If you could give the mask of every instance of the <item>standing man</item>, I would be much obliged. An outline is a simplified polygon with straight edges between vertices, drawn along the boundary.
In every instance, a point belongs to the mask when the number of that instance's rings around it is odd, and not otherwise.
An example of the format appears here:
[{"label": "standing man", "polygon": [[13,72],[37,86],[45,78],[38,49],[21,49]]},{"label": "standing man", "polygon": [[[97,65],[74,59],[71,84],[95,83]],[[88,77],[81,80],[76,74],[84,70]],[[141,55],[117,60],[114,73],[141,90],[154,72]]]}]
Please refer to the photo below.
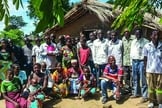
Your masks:
[{"label": "standing man", "polygon": [[158,102],[159,107],[157,108],[162,108],[162,42],[159,41],[160,34],[159,34],[160,32],[156,30],[155,29],[152,33],[151,38],[151,42],[147,43],[144,47],[144,58],[147,75],[148,81],[148,95],[149,93],[148,97],[150,102],[148,106],[149,108],[153,108],[155,104],[157,104]]},{"label": "standing man", "polygon": [[97,38],[98,39],[94,40],[93,45],[93,49],[92,53],[94,64],[95,64],[96,72],[97,88],[99,91],[101,87],[100,86],[99,76],[100,78],[102,74],[105,67],[108,62],[107,60],[108,56],[108,46],[107,42],[108,43],[107,39],[104,39],[103,32],[100,28],[98,31],[97,29]]},{"label": "standing man", "polygon": [[24,62],[25,60],[24,67],[24,68],[27,73],[26,72],[27,76],[29,76],[32,70],[32,65],[33,67],[32,60],[32,51],[33,45],[31,43],[31,39],[30,39],[27,37],[25,37],[24,42],[25,40],[25,45],[22,47],[25,58]]},{"label": "standing man", "polygon": [[32,50],[33,64],[37,63],[41,63],[42,61],[42,57],[40,53],[40,51],[41,39],[38,37],[35,38],[35,44],[37,44],[33,46]]},{"label": "standing man", "polygon": [[56,35],[53,33],[51,33],[50,36],[51,41],[56,44]]},{"label": "standing man", "polygon": [[45,41],[45,43],[41,44],[40,48],[40,52],[42,56],[43,60],[47,65],[47,69],[50,69],[48,70],[53,71],[55,67],[57,62],[56,57],[56,56],[58,52],[58,50],[55,43],[52,42],[49,35],[46,34],[44,37]]},{"label": "standing man", "polygon": [[[87,41],[87,44],[88,46],[91,50],[92,53],[93,49],[93,43],[96,38],[93,32],[92,31],[89,35],[89,39],[91,39]],[[94,76],[96,76],[95,73],[95,68],[94,63],[92,58],[92,54],[91,52],[89,63],[91,71],[92,72]]]},{"label": "standing man", "polygon": [[123,62],[124,76],[124,82],[125,86],[124,86],[129,93],[131,93],[132,84],[132,80],[131,80],[132,78],[132,74],[131,76],[132,70],[132,68],[131,63],[132,65],[130,58],[130,52],[131,44],[133,40],[135,37],[132,35],[131,35],[129,30],[127,29],[124,30],[124,35],[122,39],[123,45]]},{"label": "standing man", "polygon": [[108,45],[109,46],[108,53],[109,56],[114,56],[116,60],[116,64],[119,66],[122,66],[122,57],[123,53],[122,55],[123,51],[123,45],[121,40],[119,38],[118,40],[117,33],[116,31],[111,31],[111,40],[109,40]]},{"label": "standing man", "polygon": [[[143,49],[145,44],[148,43],[148,40],[142,37],[142,30],[138,28],[139,29],[136,29],[135,33],[136,39],[133,40],[131,46],[130,56],[132,60],[132,68],[133,84],[133,95],[130,97],[135,98],[136,98],[140,96],[141,94],[142,96],[142,101],[141,99],[140,103],[143,103],[147,101],[147,93],[148,95],[147,88],[148,90],[147,84],[145,72],[144,67],[144,62]],[[141,88],[140,85],[140,83],[141,84]],[[141,80],[141,83],[140,82]]]},{"label": "standing man", "polygon": [[109,40],[107,41],[111,40],[111,31],[109,29],[106,33],[106,38]]}]

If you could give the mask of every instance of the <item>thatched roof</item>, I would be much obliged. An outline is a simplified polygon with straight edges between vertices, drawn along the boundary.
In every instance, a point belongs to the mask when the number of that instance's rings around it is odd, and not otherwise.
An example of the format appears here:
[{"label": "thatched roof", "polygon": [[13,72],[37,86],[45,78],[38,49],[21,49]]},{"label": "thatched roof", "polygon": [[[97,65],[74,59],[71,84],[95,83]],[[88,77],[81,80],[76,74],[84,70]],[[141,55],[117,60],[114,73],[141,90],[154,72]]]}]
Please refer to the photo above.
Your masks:
[{"label": "thatched roof", "polygon": [[[111,21],[117,17],[119,14],[120,16],[121,11],[117,10],[118,9],[114,10],[113,9],[113,5],[107,3],[103,3],[95,0],[96,1],[91,2],[87,0],[86,2],[82,2],[76,5],[65,15],[64,20],[65,18],[65,22],[64,24],[65,26],[73,22],[78,19],[84,15],[89,12],[90,13],[94,14],[99,18],[101,22],[106,23]],[[159,22],[160,18],[156,16],[152,16],[151,14],[147,13],[144,16],[144,21],[143,26],[145,26],[152,29],[155,28],[156,28],[162,31],[162,25],[159,24]],[[62,28],[57,25],[54,25],[50,30],[49,28],[48,32],[58,30]]]}]

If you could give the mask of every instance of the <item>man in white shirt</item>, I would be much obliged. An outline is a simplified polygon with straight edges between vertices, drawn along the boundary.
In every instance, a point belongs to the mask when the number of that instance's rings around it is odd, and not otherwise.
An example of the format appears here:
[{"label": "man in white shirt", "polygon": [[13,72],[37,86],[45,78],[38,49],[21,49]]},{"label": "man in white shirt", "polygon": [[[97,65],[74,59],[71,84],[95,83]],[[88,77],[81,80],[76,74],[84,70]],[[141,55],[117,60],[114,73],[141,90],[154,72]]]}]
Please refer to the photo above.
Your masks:
[{"label": "man in white shirt", "polygon": [[44,38],[46,42],[42,44],[41,44],[40,48],[40,52],[44,62],[47,64],[47,69],[52,70],[50,71],[54,70],[55,67],[57,62],[56,57],[57,53],[58,55],[58,50],[56,44],[52,42],[51,41],[50,36],[49,35],[45,35]]},{"label": "man in white shirt", "polygon": [[96,70],[96,75],[97,85],[98,89],[100,89],[100,85],[99,76],[100,78],[103,73],[103,71],[105,67],[108,62],[108,46],[107,42],[108,43],[107,39],[104,39],[103,36],[103,32],[100,28],[98,31],[97,29],[97,38],[98,39],[94,40],[93,44],[92,55]]},{"label": "man in white shirt", "polygon": [[[87,41],[87,44],[88,46],[91,50],[92,53],[93,49],[93,43],[96,38],[93,32],[92,31],[89,35],[89,39],[91,39]],[[89,60],[89,64],[91,71],[93,74],[93,75],[97,76],[95,74],[95,68],[94,63],[92,58],[92,54],[91,53]]]},{"label": "man in white shirt", "polygon": [[114,56],[116,60],[116,64],[119,66],[122,66],[122,57],[123,53],[122,55],[123,51],[123,46],[122,41],[117,38],[117,32],[115,31],[111,31],[111,39],[108,43],[109,48],[108,51],[108,56]]},{"label": "man in white shirt", "polygon": [[123,78],[124,82],[124,87],[127,89],[125,90],[131,94],[132,90],[132,68],[131,64],[133,63],[131,63],[130,54],[131,44],[133,40],[135,37],[135,36],[130,34],[130,30],[126,29],[124,31],[123,39],[122,37],[123,49],[123,66],[124,74]]},{"label": "man in white shirt", "polygon": [[25,40],[25,45],[22,47],[25,59],[24,68],[27,74],[27,76],[29,76],[32,70],[32,64],[33,66],[32,61],[32,50],[33,46],[31,42],[31,39],[29,37],[25,37],[24,42]]},{"label": "man in white shirt", "polygon": [[152,33],[151,37],[151,41],[144,46],[144,51],[143,49],[144,54],[144,58],[147,75],[148,81],[148,92],[149,96],[148,94],[149,100],[150,102],[148,106],[149,108],[153,108],[156,103],[160,104],[158,108],[162,108],[162,42],[159,41],[160,34],[159,34],[160,32],[156,30],[155,29]]},{"label": "man in white shirt", "polygon": [[[148,43],[148,40],[142,37],[142,30],[138,28],[139,29],[136,29],[135,33],[136,39],[133,40],[131,45],[130,56],[131,60],[132,58],[132,68],[133,84],[133,96],[130,97],[134,98],[139,97],[141,94],[142,96],[142,101],[141,99],[140,103],[143,103],[147,101],[147,95],[148,93],[147,88],[148,90],[147,83],[145,73],[144,67],[144,63],[143,48],[146,43]],[[141,84],[141,88],[140,85]],[[141,80],[141,83],[140,82]]]},{"label": "man in white shirt", "polygon": [[32,51],[33,64],[37,63],[41,63],[42,62],[42,58],[40,53],[40,49],[41,39],[38,37],[36,37],[35,40],[36,45],[33,46]]}]

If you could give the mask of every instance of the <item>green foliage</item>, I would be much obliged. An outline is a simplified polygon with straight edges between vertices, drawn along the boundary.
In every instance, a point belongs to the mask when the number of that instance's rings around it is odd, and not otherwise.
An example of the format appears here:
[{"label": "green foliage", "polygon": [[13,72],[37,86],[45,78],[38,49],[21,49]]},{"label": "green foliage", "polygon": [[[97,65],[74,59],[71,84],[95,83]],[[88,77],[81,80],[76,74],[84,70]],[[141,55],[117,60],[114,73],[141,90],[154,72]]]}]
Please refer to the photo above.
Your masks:
[{"label": "green foliage", "polygon": [[6,28],[3,30],[9,31],[7,30],[14,29],[20,29],[20,28],[25,26],[27,23],[25,22],[24,21],[22,16],[16,16],[14,15],[9,18],[10,20],[9,21],[9,25],[5,27]]},{"label": "green foliage", "polygon": [[18,45],[23,45],[23,36],[24,34],[21,30],[17,29],[12,30],[14,29],[12,29],[8,31],[4,31],[0,32],[0,38],[12,39],[14,43],[16,43]]},{"label": "green foliage", "polygon": [[[38,33],[43,31],[47,28],[53,26],[55,24],[60,24],[58,25],[63,26],[64,22],[64,13],[67,11],[65,10],[70,8],[69,7],[64,9],[63,6],[64,3],[67,5],[68,4],[67,2],[68,0],[30,0],[30,2],[32,5],[31,9],[32,8],[33,8],[32,13],[33,11],[36,17],[37,15],[38,21],[36,29],[37,34]],[[0,0],[0,21],[4,20],[6,26],[8,25],[9,19],[9,14],[10,16],[9,12],[8,8],[9,8],[8,4],[8,0]],[[11,0],[13,1],[13,5],[15,5],[15,8],[18,9],[20,4],[21,4],[22,8],[23,7],[22,2],[22,0]],[[63,1],[67,1],[65,2]]]},{"label": "green foliage", "polygon": [[155,9],[160,8],[162,8],[162,0],[115,0],[114,5],[115,3],[115,8],[118,8],[122,10],[122,12],[113,23],[112,26],[112,27],[116,29],[121,28],[123,28],[124,31],[124,28],[133,29],[134,25],[141,25],[143,22],[144,15],[146,12],[153,13],[151,14],[156,15],[156,13]]},{"label": "green foliage", "polygon": [[28,7],[29,11],[27,12],[31,19],[32,18],[36,19],[36,31],[37,33],[42,31],[48,28],[49,27],[53,26],[53,25],[58,23],[61,26],[63,26],[64,22],[64,14],[66,14],[66,12],[67,12],[72,8],[69,3],[69,0],[28,0],[29,5]]},{"label": "green foliage", "polygon": [[[7,25],[8,25],[10,13],[9,12],[8,0],[0,0],[0,21],[4,20],[6,26]],[[22,2],[22,0],[11,0],[13,1],[13,5],[15,5],[15,8],[18,9],[20,4],[21,4],[22,8],[23,7]]]},{"label": "green foliage", "polygon": [[114,4],[115,0],[109,0],[105,3]]}]

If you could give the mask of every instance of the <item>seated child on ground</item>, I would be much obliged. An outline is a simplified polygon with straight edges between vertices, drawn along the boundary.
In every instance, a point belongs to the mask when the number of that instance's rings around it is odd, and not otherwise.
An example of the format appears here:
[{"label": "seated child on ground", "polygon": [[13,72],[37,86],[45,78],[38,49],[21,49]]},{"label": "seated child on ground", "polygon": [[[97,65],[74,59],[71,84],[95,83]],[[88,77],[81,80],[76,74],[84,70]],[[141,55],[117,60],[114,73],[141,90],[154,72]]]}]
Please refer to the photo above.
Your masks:
[{"label": "seated child on ground", "polygon": [[78,94],[79,88],[80,85],[77,83],[79,81],[79,77],[81,73],[81,71],[78,65],[78,63],[76,59],[72,59],[74,60],[71,60],[71,66],[68,70],[68,76],[70,83],[70,94]]},{"label": "seated child on ground", "polygon": [[56,70],[53,72],[52,77],[53,81],[54,79],[54,85],[53,89],[54,93],[58,93],[58,95],[62,95],[60,96],[65,97],[68,95],[68,87],[67,74],[66,70],[62,68],[62,64],[61,63],[57,63]]},{"label": "seated child on ground", "polygon": [[29,93],[28,100],[29,104],[28,102],[28,107],[31,108],[36,108],[34,107],[38,108],[40,108],[35,106],[39,106],[39,102],[44,100],[44,95],[42,91],[41,90],[41,86],[40,85],[35,78],[32,78],[31,80],[31,84],[29,86],[26,90],[27,91],[24,91]]},{"label": "seated child on ground", "polygon": [[48,96],[47,97],[51,96],[49,97],[53,97],[53,90],[52,90],[54,82],[52,78],[52,74],[48,68],[47,70],[47,66],[45,62],[42,62],[41,65],[41,72],[45,74],[48,78],[47,87],[44,92],[46,92],[44,93]]},{"label": "seated child on ground", "polygon": [[96,87],[95,89],[96,83],[96,82],[95,78],[92,73],[91,73],[89,68],[86,66],[83,67],[83,72],[80,76],[79,80],[81,84],[80,90],[80,94],[82,98],[83,98],[89,94],[94,94],[96,91]]}]

